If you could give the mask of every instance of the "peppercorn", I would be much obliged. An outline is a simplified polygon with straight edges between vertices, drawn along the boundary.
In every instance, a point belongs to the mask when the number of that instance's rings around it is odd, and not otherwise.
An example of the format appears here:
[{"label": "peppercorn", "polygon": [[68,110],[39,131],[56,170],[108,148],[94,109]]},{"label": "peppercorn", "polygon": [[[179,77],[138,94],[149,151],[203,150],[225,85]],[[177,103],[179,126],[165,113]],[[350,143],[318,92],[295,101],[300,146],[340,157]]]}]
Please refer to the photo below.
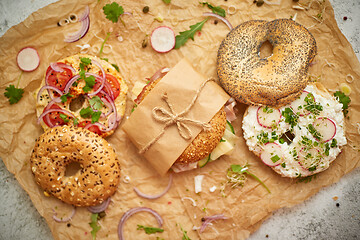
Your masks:
[{"label": "peppercorn", "polygon": [[258,0],[256,3],[257,6],[259,7],[263,5],[264,3],[264,1],[262,0]]},{"label": "peppercorn", "polygon": [[142,13],[148,13],[149,11],[149,6],[145,6],[142,11],[144,12]]},{"label": "peppercorn", "polygon": [[98,218],[102,218],[106,216],[106,213],[103,211],[104,212],[100,212],[98,216],[100,217]]},{"label": "peppercorn", "polygon": [[215,25],[218,24],[218,20],[214,20],[214,23]]},{"label": "peppercorn", "polygon": [[343,20],[346,21],[347,19],[346,15],[345,17],[344,15]]},{"label": "peppercorn", "polygon": [[143,39],[142,44],[142,48],[146,48],[147,46],[148,40],[147,36]]},{"label": "peppercorn", "polygon": [[205,218],[204,217],[200,219],[202,220],[200,221],[205,222]]},{"label": "peppercorn", "polygon": [[341,205],[338,203],[336,203],[336,207],[339,207]]},{"label": "peppercorn", "polygon": [[69,223],[67,223],[67,227],[70,227],[72,225]]}]

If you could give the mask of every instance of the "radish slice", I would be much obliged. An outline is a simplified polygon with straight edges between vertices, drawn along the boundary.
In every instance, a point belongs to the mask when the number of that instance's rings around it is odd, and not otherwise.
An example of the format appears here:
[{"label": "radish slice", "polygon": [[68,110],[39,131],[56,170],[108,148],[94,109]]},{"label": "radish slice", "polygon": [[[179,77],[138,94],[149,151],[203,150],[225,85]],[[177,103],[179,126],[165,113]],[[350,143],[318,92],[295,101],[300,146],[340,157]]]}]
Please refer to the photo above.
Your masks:
[{"label": "radish slice", "polygon": [[310,97],[315,101],[314,95],[304,90],[302,94],[301,93],[300,98],[297,99],[290,104],[290,106],[293,110],[295,113],[299,113],[300,116],[304,116],[310,114],[310,112],[304,108],[305,103],[306,105],[305,99],[308,95],[309,93],[310,95]]},{"label": "radish slice", "polygon": [[323,142],[327,142],[332,139],[333,139],[336,133],[336,125],[334,121],[329,118],[324,117],[320,117],[315,120],[313,124],[314,128],[321,134],[322,138],[317,140],[321,140]]},{"label": "radish slice", "polygon": [[161,53],[165,53],[170,51],[171,50],[175,47],[175,35],[174,31],[170,28],[165,26],[161,26],[153,30],[150,40],[152,48],[157,52]]},{"label": "radish slice", "polygon": [[316,170],[316,168],[317,164],[322,157],[320,153],[319,149],[315,148],[310,148],[312,149],[307,150],[304,148],[302,148],[299,152],[298,157],[299,163],[301,167],[305,170],[309,170],[310,171],[309,169]]},{"label": "radish slice", "polygon": [[20,69],[26,72],[30,72],[36,70],[38,67],[40,63],[40,58],[38,53],[36,49],[31,47],[25,47],[18,52],[17,57],[17,64]]},{"label": "radish slice", "polygon": [[272,128],[272,127],[277,125],[280,122],[281,114],[279,109],[276,109],[268,107],[259,107],[257,111],[257,120],[260,126],[264,127],[265,128]]},{"label": "radish slice", "polygon": [[268,166],[273,167],[280,165],[282,161],[281,161],[283,154],[281,148],[281,146],[276,143],[268,143],[263,147],[263,151],[261,153],[260,157],[263,162]]}]

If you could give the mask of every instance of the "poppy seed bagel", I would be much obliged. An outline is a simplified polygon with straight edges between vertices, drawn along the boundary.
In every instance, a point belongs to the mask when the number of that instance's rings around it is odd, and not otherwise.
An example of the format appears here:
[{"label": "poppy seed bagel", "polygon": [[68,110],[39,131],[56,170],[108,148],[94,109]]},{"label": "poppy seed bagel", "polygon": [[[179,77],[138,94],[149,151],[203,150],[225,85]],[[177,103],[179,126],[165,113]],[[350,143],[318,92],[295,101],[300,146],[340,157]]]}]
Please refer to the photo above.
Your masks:
[{"label": "poppy seed bagel", "polygon": [[[301,93],[308,83],[307,73],[310,64],[317,52],[316,42],[313,36],[306,28],[292,20],[288,19],[277,19],[272,21],[256,20],[248,21],[239,25],[230,32],[222,42],[219,48],[217,58],[217,72],[221,84],[226,91],[237,100],[243,103],[254,105],[282,106],[296,99]],[[268,40],[273,47],[273,54],[267,58],[261,59],[259,52],[262,44]]]},{"label": "poppy seed bagel", "polygon": [[[31,169],[37,183],[44,191],[65,202],[71,205],[85,207],[98,205],[116,192],[120,179],[120,166],[115,152],[106,140],[89,130],[72,126],[65,125],[55,127],[48,130],[37,139],[35,146],[30,159]],[[66,172],[67,166],[72,162],[76,162],[80,164],[81,169],[71,176],[66,176]]]},{"label": "poppy seed bagel", "polygon": [[[224,134],[226,125],[226,115],[224,107],[219,110],[209,122],[211,126],[210,130],[205,132],[206,131],[201,131],[178,158],[174,163],[187,164],[197,162],[209,155],[218,144]],[[162,78],[158,78],[150,83],[144,87],[143,93],[139,99],[140,103],[142,101],[161,79]]]}]

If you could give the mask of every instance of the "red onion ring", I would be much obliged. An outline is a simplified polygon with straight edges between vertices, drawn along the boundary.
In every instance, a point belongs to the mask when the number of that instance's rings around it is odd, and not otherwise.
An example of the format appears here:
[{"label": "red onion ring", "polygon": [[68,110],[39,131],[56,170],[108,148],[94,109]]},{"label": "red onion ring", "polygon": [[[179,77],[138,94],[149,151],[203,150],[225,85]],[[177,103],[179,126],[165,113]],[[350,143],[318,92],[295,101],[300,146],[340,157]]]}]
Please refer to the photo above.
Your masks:
[{"label": "red onion ring", "polygon": [[64,63],[60,63],[54,62],[56,63],[50,63],[50,66],[53,71],[58,72],[62,72],[65,70],[63,69],[68,69],[72,71],[74,73],[76,72],[74,68],[71,66]]},{"label": "red onion ring", "polygon": [[80,78],[80,75],[76,74],[78,75],[73,76],[67,83],[64,89],[64,94],[68,93],[71,87],[76,80]]},{"label": "red onion ring", "polygon": [[96,206],[92,206],[87,208],[90,212],[95,213],[99,213],[105,211],[109,205],[111,201],[111,197],[110,197],[104,201],[100,204]]},{"label": "red onion ring", "polygon": [[158,194],[154,195],[149,195],[142,193],[139,189],[135,187],[133,188],[137,195],[144,198],[149,199],[157,199],[161,197],[162,196],[167,193],[170,188],[172,184],[173,176],[174,175],[170,174],[169,181],[167,186],[164,190],[164,191]]},{"label": "red onion ring", "polygon": [[[39,102],[41,94],[45,89],[52,90],[56,92],[61,96],[64,94],[60,91],[60,90],[55,87],[47,85],[44,85],[39,91],[37,95],[37,102]],[[55,98],[49,93],[50,98],[55,102],[57,102],[57,103],[61,102],[61,99],[59,97]]]},{"label": "red onion ring", "polygon": [[200,228],[200,233],[202,233],[209,224],[214,221],[219,220],[224,220],[228,219],[227,217],[222,214],[217,214],[215,215],[207,217],[204,217],[205,220],[202,224]]},{"label": "red onion ring", "polygon": [[74,206],[73,209],[71,213],[68,217],[64,218],[58,218],[57,215],[56,211],[53,209],[52,208],[54,215],[52,217],[56,222],[60,222],[62,223],[67,222],[73,219],[71,218],[75,215],[76,209]]},{"label": "red onion ring", "polygon": [[80,21],[81,25],[81,27],[78,31],[73,33],[70,35],[66,36],[66,39],[65,37],[64,41],[69,43],[78,41],[80,39],[85,36],[89,29],[90,25],[90,21],[89,17],[86,17],[84,20]]},{"label": "red onion ring", "polygon": [[123,15],[127,15],[132,16],[132,13],[130,12],[123,12]]},{"label": "red onion ring", "polygon": [[162,227],[163,221],[163,220],[159,213],[158,213],[154,210],[150,208],[144,207],[135,207],[137,208],[133,208],[124,213],[121,219],[120,220],[118,227],[118,234],[119,240],[124,240],[123,231],[123,229],[124,225],[128,218],[129,218],[136,213],[141,212],[148,212],[154,215],[158,223],[159,227]]},{"label": "red onion ring", "polygon": [[95,91],[91,93],[88,94],[89,96],[93,96],[97,94],[101,91],[104,86],[104,84],[106,79],[105,72],[101,65],[100,64],[100,63],[93,59],[92,58],[92,63],[94,63],[100,70],[102,74],[100,77],[101,79],[101,84],[99,88]]},{"label": "red onion ring", "polygon": [[90,13],[90,9],[89,6],[86,6],[84,11],[80,16],[78,21],[80,22],[86,19],[86,17],[87,19]]},{"label": "red onion ring", "polygon": [[209,17],[209,16],[217,18],[226,24],[229,29],[232,30],[233,28],[233,27],[229,21],[223,17],[222,17],[217,14],[210,12],[206,12],[202,14],[204,15],[202,16],[206,16]]},{"label": "red onion ring", "polygon": [[[41,119],[48,114],[52,112],[60,112],[67,115],[70,115],[70,117],[75,118],[75,116],[70,112],[64,109],[49,109],[45,111],[39,116],[39,117],[37,121],[38,124],[40,124]],[[51,123],[50,125],[52,125]]]}]

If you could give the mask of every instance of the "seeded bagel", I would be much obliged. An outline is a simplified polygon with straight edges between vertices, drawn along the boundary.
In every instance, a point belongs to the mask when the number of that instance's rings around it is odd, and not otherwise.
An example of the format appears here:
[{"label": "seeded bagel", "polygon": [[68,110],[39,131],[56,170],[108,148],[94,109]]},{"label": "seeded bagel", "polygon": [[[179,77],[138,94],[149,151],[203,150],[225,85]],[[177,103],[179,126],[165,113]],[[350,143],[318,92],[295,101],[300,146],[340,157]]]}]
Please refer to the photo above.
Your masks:
[{"label": "seeded bagel", "polygon": [[[31,165],[31,169],[34,175],[36,183],[46,192],[63,201],[66,203],[81,207],[98,205],[112,195],[117,189],[120,178],[120,166],[116,156],[115,152],[108,142],[96,134],[86,129],[65,125],[52,128],[48,130],[37,139],[30,161]],[[72,162],[78,162],[81,168],[75,175],[69,176],[65,176],[66,168]]]},{"label": "seeded bagel", "polygon": [[[200,132],[196,138],[189,145],[179,157],[175,162],[176,163],[185,164],[197,162],[201,160],[210,154],[220,141],[224,134],[226,123],[226,114],[224,108],[221,108],[214,116],[209,122],[211,126],[210,130],[206,132],[204,131]],[[140,98],[137,99],[139,104],[143,100],[161,79],[159,78],[146,85],[141,94]]]},{"label": "seeded bagel", "polygon": [[[317,51],[316,42],[313,36],[306,28],[292,20],[288,19],[277,19],[273,21],[253,20],[242,23],[232,30],[222,42],[219,48],[217,58],[217,72],[221,84],[226,91],[237,100],[245,104],[258,105],[264,105],[278,107],[282,106],[296,99],[301,93],[308,83],[308,79],[307,74],[309,66],[315,56]],[[259,52],[262,44],[268,40],[273,47],[273,54],[267,58],[261,59]]]}]

